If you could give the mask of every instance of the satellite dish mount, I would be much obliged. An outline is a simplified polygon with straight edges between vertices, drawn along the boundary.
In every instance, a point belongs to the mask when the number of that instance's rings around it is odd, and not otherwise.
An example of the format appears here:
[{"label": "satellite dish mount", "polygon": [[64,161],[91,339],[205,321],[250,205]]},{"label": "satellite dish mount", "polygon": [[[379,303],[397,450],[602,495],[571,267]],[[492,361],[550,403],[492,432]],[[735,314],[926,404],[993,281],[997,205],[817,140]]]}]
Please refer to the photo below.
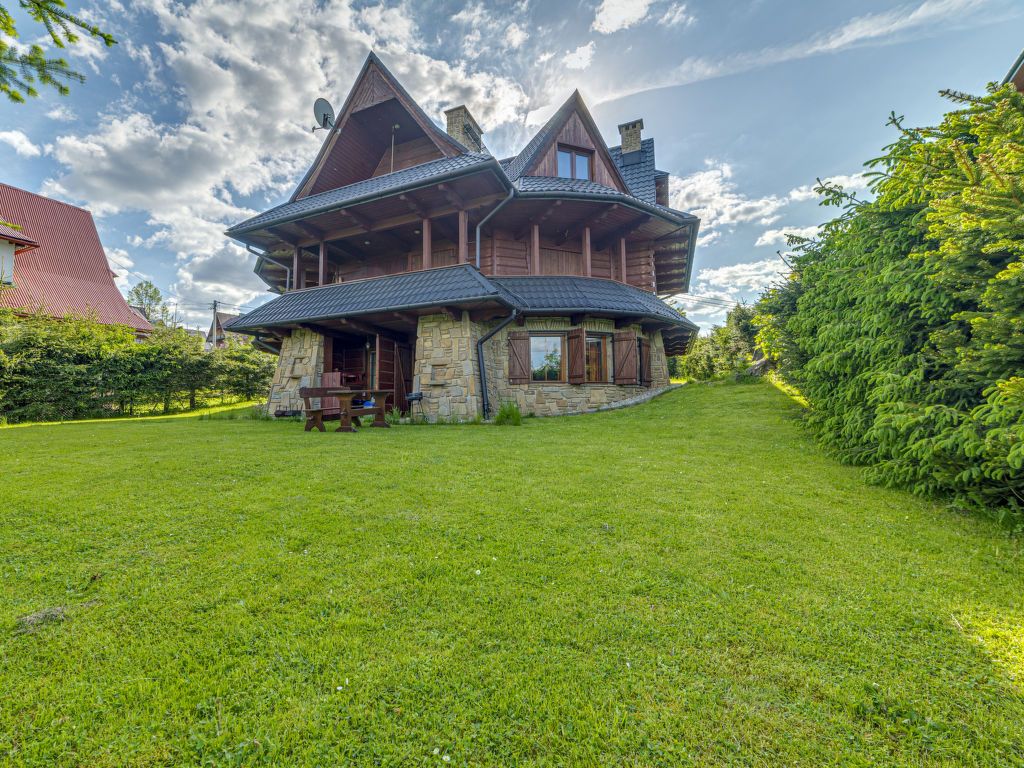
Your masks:
[{"label": "satellite dish mount", "polygon": [[319,129],[326,129],[334,127],[335,115],[333,108],[327,100],[321,97],[316,99],[314,103],[314,115],[316,123],[312,130],[314,132]]}]

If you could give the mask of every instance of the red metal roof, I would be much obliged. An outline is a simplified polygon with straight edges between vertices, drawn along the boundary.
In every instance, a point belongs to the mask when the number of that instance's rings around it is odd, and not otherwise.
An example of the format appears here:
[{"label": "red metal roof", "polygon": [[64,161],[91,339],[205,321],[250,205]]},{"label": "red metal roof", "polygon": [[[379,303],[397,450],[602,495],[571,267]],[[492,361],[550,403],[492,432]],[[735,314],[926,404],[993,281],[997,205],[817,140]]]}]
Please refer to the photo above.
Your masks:
[{"label": "red metal roof", "polygon": [[116,286],[90,212],[81,208],[34,194],[0,182],[0,220],[21,226],[19,236],[32,238],[40,247],[16,253],[13,279],[16,287],[0,292],[0,306],[15,309],[41,310],[52,316],[93,315],[101,323],[126,325],[140,331],[152,330],[151,324],[129,308]]},{"label": "red metal roof", "polygon": [[0,239],[6,240],[21,247],[16,249],[16,253],[18,253],[38,247],[38,243],[25,235],[23,232],[0,222]]}]

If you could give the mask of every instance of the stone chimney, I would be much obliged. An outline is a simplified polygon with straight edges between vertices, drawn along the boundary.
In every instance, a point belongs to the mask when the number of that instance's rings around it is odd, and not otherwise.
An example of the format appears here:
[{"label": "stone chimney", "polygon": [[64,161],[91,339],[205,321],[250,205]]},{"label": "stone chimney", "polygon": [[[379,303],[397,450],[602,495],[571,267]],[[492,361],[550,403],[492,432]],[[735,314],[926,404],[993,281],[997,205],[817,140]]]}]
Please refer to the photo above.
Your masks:
[{"label": "stone chimney", "polygon": [[483,152],[482,131],[464,104],[445,111],[447,122],[447,133],[468,150],[472,152]]},{"label": "stone chimney", "polygon": [[642,119],[638,119],[624,123],[618,126],[621,139],[621,153],[623,157],[632,152],[637,152],[641,150],[642,132],[644,124]]}]

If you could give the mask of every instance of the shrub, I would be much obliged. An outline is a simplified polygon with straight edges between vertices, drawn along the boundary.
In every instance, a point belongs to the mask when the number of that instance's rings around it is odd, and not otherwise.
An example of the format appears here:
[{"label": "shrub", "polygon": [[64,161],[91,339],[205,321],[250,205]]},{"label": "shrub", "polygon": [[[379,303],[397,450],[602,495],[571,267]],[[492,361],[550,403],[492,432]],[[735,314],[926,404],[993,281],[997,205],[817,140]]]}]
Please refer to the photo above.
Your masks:
[{"label": "shrub", "polygon": [[494,419],[494,424],[500,426],[508,425],[509,426],[521,426],[523,418],[517,403],[514,401],[501,401],[498,411]]}]

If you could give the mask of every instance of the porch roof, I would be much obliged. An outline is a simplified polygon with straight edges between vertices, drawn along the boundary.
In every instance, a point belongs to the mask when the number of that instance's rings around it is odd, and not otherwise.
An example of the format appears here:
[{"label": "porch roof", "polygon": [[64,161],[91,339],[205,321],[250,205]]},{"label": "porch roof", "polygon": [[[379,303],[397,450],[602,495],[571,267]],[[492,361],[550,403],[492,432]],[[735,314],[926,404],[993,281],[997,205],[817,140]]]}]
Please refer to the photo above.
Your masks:
[{"label": "porch roof", "polygon": [[515,306],[515,298],[500,286],[488,280],[469,264],[452,266],[333,284],[285,293],[256,309],[226,324],[224,328],[231,331],[253,331],[262,328],[307,322],[454,305],[495,303],[509,307]]},{"label": "porch roof", "polygon": [[517,309],[527,314],[590,314],[606,317],[652,320],[677,330],[687,339],[698,331],[697,326],[654,295],[632,286],[610,280],[569,276],[485,277],[471,264],[453,266],[334,284],[286,293],[251,312],[226,323],[224,330],[254,332],[260,329],[304,323],[315,323],[342,318],[449,307],[483,307]]}]

